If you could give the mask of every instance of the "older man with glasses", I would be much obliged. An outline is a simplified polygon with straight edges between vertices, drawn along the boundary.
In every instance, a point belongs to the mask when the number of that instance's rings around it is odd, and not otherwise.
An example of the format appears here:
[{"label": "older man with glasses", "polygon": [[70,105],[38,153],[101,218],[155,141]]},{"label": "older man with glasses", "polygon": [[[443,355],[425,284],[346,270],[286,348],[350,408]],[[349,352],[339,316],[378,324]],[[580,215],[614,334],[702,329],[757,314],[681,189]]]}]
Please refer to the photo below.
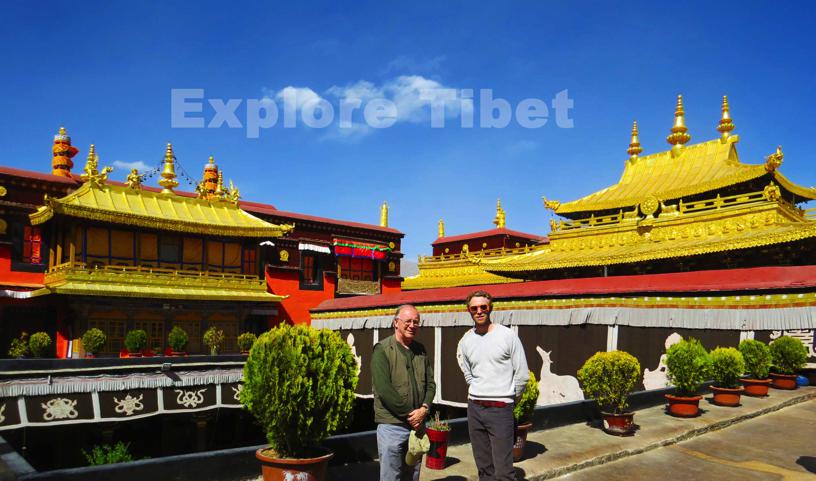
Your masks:
[{"label": "older man with glasses", "polygon": [[514,438],[514,427],[513,407],[521,395],[529,377],[525,355],[520,339],[510,328],[491,322],[492,297],[486,291],[476,291],[469,295],[466,300],[468,311],[474,323],[474,328],[466,332],[458,344],[457,359],[468,386],[468,403],[467,414],[470,439],[480,481],[515,481],[512,453]]},{"label": "older man with glasses", "polygon": [[411,429],[422,432],[435,394],[436,387],[431,362],[423,345],[413,339],[421,326],[419,313],[413,305],[402,305],[397,308],[393,320],[394,334],[375,344],[371,365],[374,396],[374,412],[377,425],[377,440],[380,463],[380,481],[419,481],[421,461],[410,467],[405,460]]}]

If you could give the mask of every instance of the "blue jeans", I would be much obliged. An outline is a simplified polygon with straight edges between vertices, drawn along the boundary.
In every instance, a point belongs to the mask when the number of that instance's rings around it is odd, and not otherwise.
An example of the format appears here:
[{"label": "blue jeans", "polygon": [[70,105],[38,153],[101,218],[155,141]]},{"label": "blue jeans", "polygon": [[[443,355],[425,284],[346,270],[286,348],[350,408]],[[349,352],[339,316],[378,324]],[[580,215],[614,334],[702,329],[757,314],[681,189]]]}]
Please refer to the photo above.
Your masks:
[{"label": "blue jeans", "polygon": [[405,462],[405,457],[408,445],[409,429],[400,425],[384,424],[378,424],[376,429],[378,450],[380,466],[380,481],[419,481],[421,461],[413,466],[408,466]]}]

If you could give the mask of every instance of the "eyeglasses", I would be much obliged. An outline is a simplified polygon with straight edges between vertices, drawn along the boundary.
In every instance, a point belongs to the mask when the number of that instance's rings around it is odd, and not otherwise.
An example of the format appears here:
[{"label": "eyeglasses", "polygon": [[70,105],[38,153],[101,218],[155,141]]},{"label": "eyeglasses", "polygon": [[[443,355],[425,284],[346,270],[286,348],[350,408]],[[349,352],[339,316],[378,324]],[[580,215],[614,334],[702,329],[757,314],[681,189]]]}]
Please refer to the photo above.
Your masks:
[{"label": "eyeglasses", "polygon": [[480,311],[490,312],[490,305],[475,305],[473,306],[469,306],[468,308],[469,312],[474,313],[474,314],[479,312]]},{"label": "eyeglasses", "polygon": [[407,325],[411,324],[415,326],[420,326],[420,320],[418,319],[405,320],[397,318],[398,319],[402,322]]}]

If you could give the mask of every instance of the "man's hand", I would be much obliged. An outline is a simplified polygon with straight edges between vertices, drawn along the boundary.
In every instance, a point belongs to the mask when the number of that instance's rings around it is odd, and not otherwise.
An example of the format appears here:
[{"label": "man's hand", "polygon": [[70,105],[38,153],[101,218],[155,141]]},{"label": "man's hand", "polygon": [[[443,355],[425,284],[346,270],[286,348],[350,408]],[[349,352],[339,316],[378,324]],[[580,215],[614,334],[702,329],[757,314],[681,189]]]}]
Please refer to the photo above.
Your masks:
[{"label": "man's hand", "polygon": [[425,418],[428,413],[428,409],[424,406],[422,406],[410,412],[407,419],[410,426],[415,430],[419,430],[423,423]]}]

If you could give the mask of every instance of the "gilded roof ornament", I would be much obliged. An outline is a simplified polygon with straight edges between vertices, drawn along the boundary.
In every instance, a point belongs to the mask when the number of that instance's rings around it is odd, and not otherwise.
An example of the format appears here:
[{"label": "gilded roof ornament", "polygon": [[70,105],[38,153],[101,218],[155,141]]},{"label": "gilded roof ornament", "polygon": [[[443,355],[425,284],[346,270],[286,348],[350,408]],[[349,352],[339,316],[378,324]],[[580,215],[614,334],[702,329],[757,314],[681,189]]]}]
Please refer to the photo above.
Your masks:
[{"label": "gilded roof ornament", "polygon": [[784,156],[781,145],[777,147],[776,152],[766,157],[766,161],[764,167],[767,172],[773,172],[778,169],[781,165],[783,161]]},{"label": "gilded roof ornament", "polygon": [[545,207],[546,208],[554,212],[558,211],[557,210],[560,206],[560,202],[556,200],[548,200],[545,196],[541,196]]},{"label": "gilded roof ornament", "polygon": [[501,229],[506,228],[506,214],[503,208],[502,208],[500,199],[497,199],[496,215],[493,221],[497,228]]},{"label": "gilded roof ornament", "polygon": [[235,204],[237,204],[240,198],[240,192],[238,188],[234,184],[230,178],[229,185],[230,185],[229,189],[226,193],[226,197]]},{"label": "gilded roof ornament", "polygon": [[203,177],[196,189],[200,198],[212,199],[215,195],[215,191],[217,187],[219,170],[214,161],[214,157],[210,156],[207,163],[204,167],[203,173]]},{"label": "gilded roof ornament", "polygon": [[721,134],[721,142],[725,142],[731,134],[730,133],[735,127],[730,116],[730,108],[728,103],[727,96],[723,96],[722,107],[722,115],[718,125],[717,129]]},{"label": "gilded roof ornament", "polygon": [[54,140],[52,148],[52,175],[61,176],[71,178],[71,170],[74,165],[71,159],[78,153],[78,149],[71,145],[71,138],[64,127],[60,127],[58,134],[54,136]]},{"label": "gilded roof ornament", "polygon": [[217,184],[214,193],[215,199],[219,199],[223,198],[226,193],[223,184],[223,172],[219,170],[218,173]]},{"label": "gilded roof ornament", "polygon": [[138,190],[141,189],[142,182],[143,180],[144,174],[139,174],[137,169],[133,168],[130,173],[127,177],[126,184],[132,189]]},{"label": "gilded roof ornament", "polygon": [[638,134],[638,127],[636,119],[633,124],[630,143],[627,152],[630,156],[630,160],[633,162],[637,160],[638,156],[643,150],[639,141]]},{"label": "gilded roof ornament", "polygon": [[99,186],[106,182],[108,173],[114,170],[110,167],[103,168],[101,172],[98,169],[98,156],[95,151],[95,145],[91,144],[89,148],[86,164],[80,177],[83,182],[90,182],[91,184]]},{"label": "gilded roof ornament", "polygon": [[442,238],[445,237],[445,227],[444,220],[440,219],[438,223],[438,238]]},{"label": "gilded roof ornament", "polygon": [[180,185],[176,179],[176,175],[174,165],[176,158],[173,152],[172,144],[168,142],[164,159],[164,167],[161,175],[162,179],[157,183],[163,187],[162,194],[170,194],[174,193],[172,189]]},{"label": "gilded roof ornament", "polygon": [[685,124],[684,115],[684,109],[682,95],[678,95],[675,113],[675,119],[673,127],[671,129],[671,133],[667,138],[667,142],[673,146],[672,151],[674,155],[679,154],[684,144],[690,141],[691,137]]},{"label": "gilded roof ornament", "polygon": [[388,227],[388,219],[389,209],[388,205],[386,201],[384,201],[381,206],[380,211],[380,226],[383,227]]}]

